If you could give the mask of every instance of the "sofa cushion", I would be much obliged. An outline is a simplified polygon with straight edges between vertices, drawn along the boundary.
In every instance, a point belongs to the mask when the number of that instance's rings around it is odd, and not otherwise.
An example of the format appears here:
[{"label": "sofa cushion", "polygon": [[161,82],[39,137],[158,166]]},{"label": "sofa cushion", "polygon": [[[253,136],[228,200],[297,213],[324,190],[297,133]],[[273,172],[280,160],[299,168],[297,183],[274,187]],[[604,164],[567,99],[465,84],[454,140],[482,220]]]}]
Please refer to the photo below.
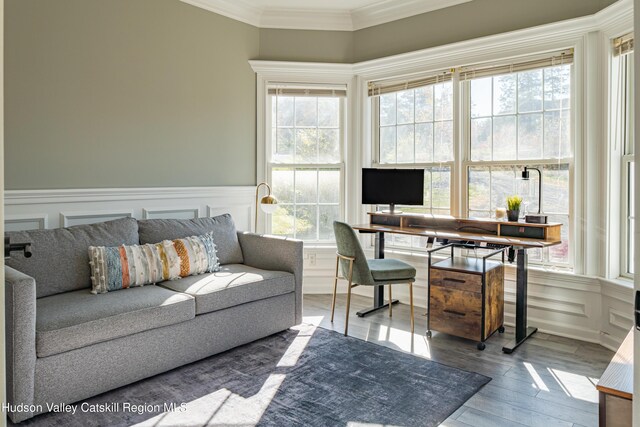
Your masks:
[{"label": "sofa cushion", "polygon": [[36,353],[38,357],[44,357],[148,330],[182,322],[195,317],[195,302],[193,297],[153,285],[133,288],[120,292],[113,292],[99,296],[94,295],[87,289],[54,295],[36,300]]},{"label": "sofa cushion", "polygon": [[13,243],[31,242],[33,257],[26,258],[21,254],[17,254],[6,261],[7,265],[29,276],[33,277],[36,281],[36,294],[37,298],[85,288],[91,286],[88,250],[89,246],[112,246],[137,244],[139,239],[137,221],[132,218],[124,218],[116,220],[94,224],[74,226],[67,228],[13,232],[8,233]]},{"label": "sofa cushion", "polygon": [[230,214],[226,214],[214,217],[190,219],[156,219],[142,220],[138,221],[140,238],[140,244],[155,243],[165,240],[171,240],[213,232],[214,241],[217,247],[217,254],[220,264],[239,264],[244,262],[241,248],[238,239],[234,222]]},{"label": "sofa cushion", "polygon": [[196,305],[196,314],[211,312],[258,300],[293,292],[295,288],[295,282],[293,274],[285,272],[263,270],[240,264],[230,264],[224,266],[217,272],[196,276],[191,276],[174,281],[161,282],[159,285],[178,292],[182,292],[195,297]]}]

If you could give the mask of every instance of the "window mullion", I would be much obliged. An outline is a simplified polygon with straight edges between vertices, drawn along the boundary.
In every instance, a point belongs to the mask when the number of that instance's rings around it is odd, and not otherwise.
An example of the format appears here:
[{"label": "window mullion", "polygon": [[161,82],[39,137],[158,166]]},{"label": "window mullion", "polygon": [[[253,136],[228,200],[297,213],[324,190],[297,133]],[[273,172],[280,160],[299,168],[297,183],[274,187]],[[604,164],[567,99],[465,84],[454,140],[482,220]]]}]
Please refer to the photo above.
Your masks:
[{"label": "window mullion", "polygon": [[457,128],[459,133],[458,138],[456,158],[457,167],[455,169],[456,186],[454,191],[456,192],[455,197],[458,204],[458,209],[455,213],[459,216],[469,216],[468,189],[468,181],[469,177],[468,166],[468,162],[471,158],[470,151],[470,81],[459,82],[459,76],[455,76],[458,83],[458,105],[456,110],[454,110],[455,116],[458,120]]}]

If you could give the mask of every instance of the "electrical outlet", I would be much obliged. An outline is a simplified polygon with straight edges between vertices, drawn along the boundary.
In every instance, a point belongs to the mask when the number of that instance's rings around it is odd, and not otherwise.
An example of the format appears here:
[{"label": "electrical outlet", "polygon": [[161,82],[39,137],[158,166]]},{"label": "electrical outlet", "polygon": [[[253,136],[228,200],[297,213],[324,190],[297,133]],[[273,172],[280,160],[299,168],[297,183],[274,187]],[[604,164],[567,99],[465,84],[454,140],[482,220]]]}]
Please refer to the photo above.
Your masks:
[{"label": "electrical outlet", "polygon": [[316,254],[312,253],[314,254],[309,254],[309,265],[314,266],[316,265]]}]

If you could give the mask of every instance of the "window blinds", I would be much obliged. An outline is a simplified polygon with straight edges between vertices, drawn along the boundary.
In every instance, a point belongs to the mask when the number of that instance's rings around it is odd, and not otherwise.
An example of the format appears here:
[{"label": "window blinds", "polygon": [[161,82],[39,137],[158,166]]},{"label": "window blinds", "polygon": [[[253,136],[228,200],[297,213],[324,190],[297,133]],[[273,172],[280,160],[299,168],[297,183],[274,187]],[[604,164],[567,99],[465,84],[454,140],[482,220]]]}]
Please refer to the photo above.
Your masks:
[{"label": "window blinds", "polygon": [[487,77],[531,70],[555,66],[573,64],[573,49],[553,53],[549,55],[521,62],[516,62],[501,64],[488,65],[466,66],[461,68],[460,73],[460,80],[466,80]]},{"label": "window blinds", "polygon": [[625,55],[633,52],[634,48],[634,37],[633,33],[629,33],[622,36],[613,39],[613,55],[616,56]]},{"label": "window blinds", "polygon": [[406,79],[402,80],[398,79],[375,81],[369,83],[368,88],[368,93],[369,97],[407,90],[444,82],[451,81],[454,73],[458,72],[461,80],[466,80],[525,71],[561,65],[572,64],[574,58],[573,49],[554,52],[519,62],[509,62],[498,64],[487,64],[469,65],[456,69],[451,69],[425,77],[413,79]]},{"label": "window blinds", "polygon": [[392,80],[386,80],[369,82],[368,87],[368,94],[370,97],[375,96],[412,89],[418,88],[439,83],[450,81],[452,80],[452,71],[450,70],[426,77],[410,80],[400,80],[396,79]]},{"label": "window blinds", "polygon": [[306,86],[285,85],[281,86],[274,86],[268,87],[267,92],[269,95],[278,96],[289,96],[302,97],[306,96],[317,97],[346,97],[347,93],[346,86],[342,85],[330,86]]}]

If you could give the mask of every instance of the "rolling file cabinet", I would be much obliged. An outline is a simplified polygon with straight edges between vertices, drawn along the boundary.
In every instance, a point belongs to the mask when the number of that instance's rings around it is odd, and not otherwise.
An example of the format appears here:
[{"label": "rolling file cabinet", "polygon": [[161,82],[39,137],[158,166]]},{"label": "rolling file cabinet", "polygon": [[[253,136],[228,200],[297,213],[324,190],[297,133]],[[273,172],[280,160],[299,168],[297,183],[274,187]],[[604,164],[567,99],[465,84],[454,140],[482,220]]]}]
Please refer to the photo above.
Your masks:
[{"label": "rolling file cabinet", "polygon": [[[429,285],[427,337],[431,337],[432,330],[476,341],[478,350],[484,350],[485,346],[484,341],[497,331],[504,332],[504,249],[496,250],[481,257],[456,257],[454,251],[456,247],[470,248],[464,245],[449,244],[429,251]],[[432,256],[435,252],[451,248],[450,257],[433,263]],[[488,259],[502,253],[502,261]]]}]

